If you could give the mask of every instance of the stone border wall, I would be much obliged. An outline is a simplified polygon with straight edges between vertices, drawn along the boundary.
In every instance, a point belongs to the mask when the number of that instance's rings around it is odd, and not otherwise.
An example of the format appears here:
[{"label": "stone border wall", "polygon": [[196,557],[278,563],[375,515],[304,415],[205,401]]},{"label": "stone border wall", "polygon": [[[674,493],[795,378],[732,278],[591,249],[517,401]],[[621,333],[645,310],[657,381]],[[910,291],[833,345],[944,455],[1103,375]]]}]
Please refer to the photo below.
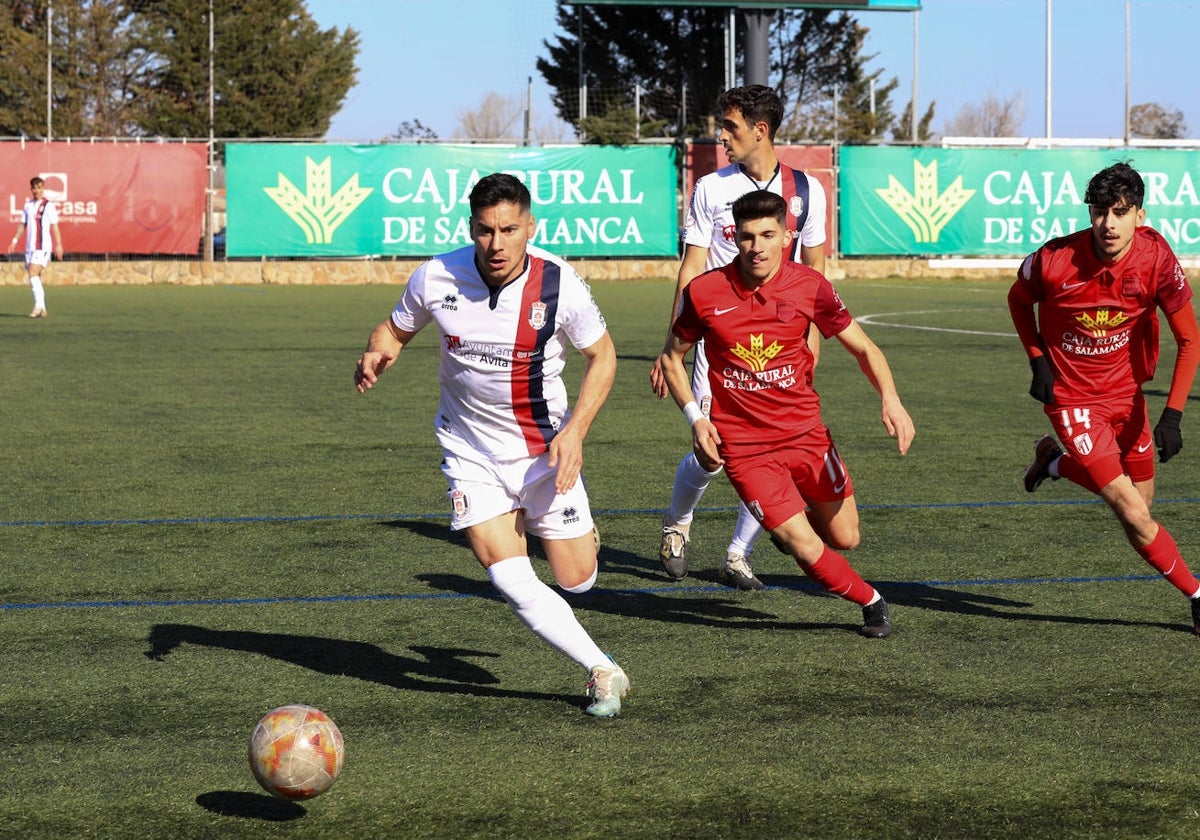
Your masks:
[{"label": "stone border wall", "polygon": [[[156,260],[96,262],[53,262],[43,275],[46,286],[107,285],[351,285],[404,283],[422,260],[391,260],[359,259],[351,260],[223,260],[206,263],[199,261]],[[905,258],[886,259],[842,259],[828,263],[828,274],[833,281],[850,279],[957,277],[966,279],[1013,278],[1018,261],[945,261]],[[579,259],[570,261],[588,281],[672,279],[678,274],[678,260]],[[11,260],[0,269],[0,285],[25,285],[24,265],[20,260]]]}]

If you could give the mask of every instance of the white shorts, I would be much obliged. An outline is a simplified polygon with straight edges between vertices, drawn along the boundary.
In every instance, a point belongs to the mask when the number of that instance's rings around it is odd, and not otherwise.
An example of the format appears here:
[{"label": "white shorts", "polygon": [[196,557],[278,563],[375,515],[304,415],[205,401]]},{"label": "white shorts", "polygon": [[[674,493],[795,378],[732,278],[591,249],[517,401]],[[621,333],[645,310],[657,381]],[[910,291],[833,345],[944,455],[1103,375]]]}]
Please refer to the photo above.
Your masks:
[{"label": "white shorts", "polygon": [[52,250],[36,250],[34,251],[26,251],[25,256],[25,264],[27,268],[34,264],[43,267],[48,266],[51,260]]},{"label": "white shorts", "polygon": [[484,462],[444,452],[442,470],[449,484],[447,494],[451,504],[451,530],[458,531],[522,508],[526,531],[541,539],[570,539],[591,533],[594,524],[582,475],[571,490],[559,495],[555,488],[556,469],[549,466],[549,454],[507,462]]}]

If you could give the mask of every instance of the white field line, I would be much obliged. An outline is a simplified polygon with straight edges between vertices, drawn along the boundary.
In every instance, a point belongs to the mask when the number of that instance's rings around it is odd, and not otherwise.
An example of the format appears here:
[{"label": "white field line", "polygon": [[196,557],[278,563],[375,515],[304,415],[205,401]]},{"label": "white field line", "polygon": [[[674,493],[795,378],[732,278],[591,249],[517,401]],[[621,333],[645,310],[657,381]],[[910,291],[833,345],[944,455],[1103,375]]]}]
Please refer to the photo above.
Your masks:
[{"label": "white field line", "polygon": [[864,325],[894,327],[892,328],[919,330],[995,337],[1014,338],[1018,337],[1015,332],[994,332],[900,323],[878,320],[884,318],[920,315],[941,314],[954,311],[973,311],[971,310],[917,310],[897,312],[883,313],[859,316],[854,319],[859,323]]}]

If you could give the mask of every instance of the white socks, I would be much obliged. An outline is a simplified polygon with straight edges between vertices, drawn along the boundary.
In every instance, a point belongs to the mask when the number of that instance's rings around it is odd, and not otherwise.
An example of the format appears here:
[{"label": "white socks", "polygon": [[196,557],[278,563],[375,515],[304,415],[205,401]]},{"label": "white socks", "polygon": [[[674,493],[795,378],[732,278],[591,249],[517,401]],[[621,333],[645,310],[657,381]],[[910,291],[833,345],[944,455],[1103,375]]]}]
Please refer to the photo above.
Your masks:
[{"label": "white socks", "polygon": [[45,297],[43,285],[40,276],[33,275],[29,278],[34,300],[34,309],[45,309]]},{"label": "white socks", "polygon": [[609,666],[609,660],[579,623],[568,603],[548,586],[538,579],[527,556],[518,556],[503,560],[488,567],[487,572],[492,584],[502,595],[513,611],[538,637],[588,670],[599,665]]},{"label": "white socks", "polygon": [[721,470],[710,473],[700,465],[694,453],[690,453],[679,462],[672,490],[672,499],[665,517],[665,524],[687,526],[691,523],[693,514],[710,482]]},{"label": "white socks", "polygon": [[[683,458],[678,466],[672,490],[672,499],[664,519],[665,524],[687,527],[691,523],[694,511],[713,478],[720,474],[721,470],[710,473],[701,466],[693,452]],[[733,537],[728,549],[748,557],[763,530],[757,521],[744,504],[739,502],[738,517]]]},{"label": "white socks", "polygon": [[744,503],[739,502],[738,511],[738,516],[733,536],[727,550],[736,553],[748,558],[752,551],[757,540],[763,533],[763,529]]}]

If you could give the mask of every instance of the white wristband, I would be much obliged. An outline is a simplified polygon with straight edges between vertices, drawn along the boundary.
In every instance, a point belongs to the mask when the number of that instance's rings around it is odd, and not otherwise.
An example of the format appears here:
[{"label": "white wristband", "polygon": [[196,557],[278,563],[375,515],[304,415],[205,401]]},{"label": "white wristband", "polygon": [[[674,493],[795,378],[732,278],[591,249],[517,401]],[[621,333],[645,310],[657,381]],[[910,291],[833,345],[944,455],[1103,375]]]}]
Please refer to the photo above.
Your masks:
[{"label": "white wristband", "polygon": [[683,408],[683,413],[690,426],[694,426],[696,422],[705,416],[699,406],[695,401],[689,401]]}]

